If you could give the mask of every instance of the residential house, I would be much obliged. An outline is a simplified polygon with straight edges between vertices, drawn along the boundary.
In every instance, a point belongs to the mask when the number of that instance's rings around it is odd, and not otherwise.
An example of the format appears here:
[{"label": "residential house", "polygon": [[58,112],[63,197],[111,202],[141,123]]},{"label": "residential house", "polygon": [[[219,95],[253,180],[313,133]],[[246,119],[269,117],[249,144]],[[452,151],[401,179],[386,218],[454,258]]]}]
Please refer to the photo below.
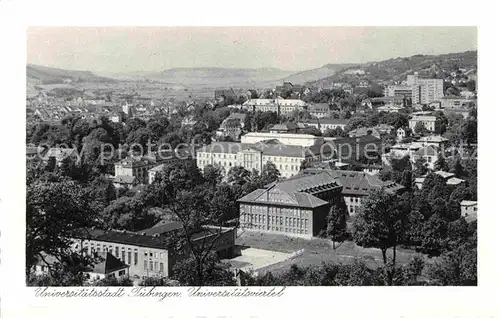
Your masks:
[{"label": "residential house", "polygon": [[308,106],[307,109],[308,113],[313,117],[318,118],[326,118],[330,116],[331,112],[329,105],[325,103],[316,103],[318,104],[313,104]]},{"label": "residential house", "polygon": [[342,188],[337,179],[332,177],[327,171],[313,175],[298,176],[288,180],[275,182],[263,189],[258,189],[239,199],[240,213],[240,225],[242,230],[251,231],[282,234],[293,237],[311,238],[326,230],[326,218],[332,205],[339,201]]},{"label": "residential house", "polygon": [[135,176],[123,175],[117,175],[119,176],[115,176],[112,180],[112,182],[115,187],[116,188],[120,188],[131,189],[140,184],[139,180]]},{"label": "residential house", "polygon": [[414,162],[418,159],[424,158],[425,162],[425,166],[429,169],[434,171],[435,165],[439,157],[439,149],[437,146],[433,145],[429,145],[421,148],[417,150],[412,158],[413,163]]},{"label": "residential house", "polygon": [[324,134],[328,130],[334,130],[340,127],[343,131],[348,122],[348,120],[335,119],[310,119],[308,120],[304,120],[299,122],[299,124],[302,124],[307,127],[314,127],[321,131]]},{"label": "residential house", "polygon": [[75,161],[79,160],[79,156],[76,149],[74,148],[49,148],[46,153],[43,160],[46,161],[50,160],[50,158],[54,158],[57,165],[60,167],[64,159],[69,158],[73,161]]},{"label": "residential house", "polygon": [[422,145],[422,147],[429,146],[435,146],[439,148],[442,147],[446,147],[448,143],[449,140],[439,135],[430,135],[432,136],[428,136],[422,137],[415,142]]},{"label": "residential house", "polygon": [[[438,175],[444,179],[445,179],[447,187],[448,186],[452,186],[450,187],[458,186],[458,185],[466,183],[466,181],[462,179],[456,177],[454,173],[448,172],[446,172],[441,170],[439,171],[434,172],[435,175]],[[415,178],[415,185],[416,185],[418,189],[422,189],[426,176],[421,176],[423,177]]]},{"label": "residential house", "polygon": [[240,136],[242,132],[241,122],[240,119],[236,118],[226,118],[221,124],[219,128],[216,131],[216,135],[219,140],[223,140],[227,137],[231,138],[231,140],[236,141],[240,139]]},{"label": "residential house", "polygon": [[412,116],[412,117],[409,121],[409,126],[413,133],[415,133],[415,128],[417,124],[417,123],[421,122],[428,131],[433,132],[435,131],[435,126],[436,120],[437,120],[435,116],[425,116],[421,115],[419,116]]},{"label": "residential house", "polygon": [[460,203],[461,207],[461,216],[464,217],[467,222],[471,222],[477,220],[477,201],[473,201],[465,200]]}]

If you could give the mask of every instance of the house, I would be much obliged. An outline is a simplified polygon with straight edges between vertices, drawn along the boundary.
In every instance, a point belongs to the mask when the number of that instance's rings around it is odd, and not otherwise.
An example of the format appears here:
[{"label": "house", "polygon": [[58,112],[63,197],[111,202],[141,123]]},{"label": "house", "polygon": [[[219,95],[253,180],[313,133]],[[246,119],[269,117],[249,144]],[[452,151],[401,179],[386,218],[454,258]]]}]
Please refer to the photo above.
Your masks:
[{"label": "house", "polygon": [[476,100],[464,97],[452,96],[445,96],[440,99],[436,101],[439,105],[439,108],[446,109],[455,109],[470,108],[475,106],[476,104]]},{"label": "house", "polygon": [[331,113],[329,105],[325,103],[318,103],[316,104],[308,105],[307,110],[312,117],[319,118],[325,118],[329,117]]},{"label": "house", "polygon": [[191,127],[195,125],[198,122],[193,115],[191,115],[183,118],[181,122],[181,127]]},{"label": "house", "polygon": [[439,135],[434,135],[430,136],[422,137],[415,142],[418,143],[422,145],[422,147],[429,146],[434,146],[439,147],[446,146],[449,140]]},{"label": "house", "polygon": [[397,141],[400,142],[404,139],[406,138],[406,130],[401,127],[399,128],[398,129],[396,133],[397,135]]},{"label": "house", "polygon": [[51,159],[49,158],[54,158],[56,162],[56,163],[59,167],[62,163],[64,159],[69,158],[73,161],[77,161],[79,160],[79,156],[76,149],[72,148],[49,148],[46,153],[43,161],[47,161]]},{"label": "house", "polygon": [[384,135],[380,130],[375,127],[360,127],[349,132],[349,137],[353,138],[354,137],[358,137],[362,136],[371,135],[377,138],[381,138],[382,135]]},{"label": "house", "polygon": [[[453,173],[442,171],[437,171],[433,173],[445,179],[447,187],[448,186],[449,186],[453,187],[467,182],[465,180],[457,178]],[[424,181],[426,176],[421,176],[423,177],[415,178],[415,185],[416,185],[418,189],[422,189]]]},{"label": "house", "polygon": [[114,177],[112,181],[114,186],[117,188],[123,188],[130,189],[140,184],[140,183],[136,176],[120,175],[115,177]]},{"label": "house", "polygon": [[297,110],[297,111],[301,111],[307,109],[307,104],[303,101],[299,99],[289,99],[277,98],[273,99],[253,99],[246,101],[241,107],[250,111],[260,111],[264,112],[268,111],[277,112],[275,113],[285,115],[290,114]]},{"label": "house", "polygon": [[226,118],[221,124],[217,130],[216,131],[216,135],[220,141],[227,137],[231,138],[231,140],[236,141],[240,139],[240,136],[242,132],[242,128],[240,119],[236,118]]},{"label": "house", "polygon": [[47,149],[47,148],[39,146],[40,147],[28,146],[26,148],[26,159],[29,160],[43,159],[45,156]]},{"label": "house", "polygon": [[85,271],[87,278],[92,281],[113,277],[117,278],[128,277],[129,275],[129,265],[125,264],[109,252],[101,252],[96,255],[100,261],[87,267]]},{"label": "house", "polygon": [[437,118],[434,116],[426,116],[420,115],[422,116],[412,116],[412,117],[409,121],[409,126],[413,133],[415,133],[415,128],[418,122],[422,123],[427,130],[431,132],[435,132],[435,125]]},{"label": "house", "polygon": [[343,131],[348,122],[348,120],[333,119],[327,119],[323,118],[321,119],[312,119],[300,121],[299,124],[302,124],[307,127],[314,127],[321,131],[323,134],[327,132],[326,131],[330,130],[334,130],[340,127]]},{"label": "house", "polygon": [[285,122],[287,123],[276,124],[269,129],[269,132],[272,133],[298,133],[301,128],[298,124],[290,122]]},{"label": "house", "polygon": [[471,222],[477,220],[477,201],[471,201],[465,200],[460,203],[461,209],[461,216],[464,217],[467,222]]},{"label": "house", "polygon": [[434,170],[435,164],[437,161],[439,157],[439,149],[437,146],[433,145],[428,145],[430,146],[425,146],[417,150],[412,158],[413,163],[414,162],[419,159],[423,158],[425,161],[425,165],[428,169],[433,170]]},{"label": "house", "polygon": [[275,182],[263,189],[258,189],[246,195],[238,200],[240,208],[240,225],[243,231],[251,231],[282,234],[293,237],[311,238],[319,234],[326,229],[326,220],[330,207],[341,200],[341,192],[342,188],[337,179],[332,177],[327,171],[312,175],[304,175],[295,177],[288,180]]}]

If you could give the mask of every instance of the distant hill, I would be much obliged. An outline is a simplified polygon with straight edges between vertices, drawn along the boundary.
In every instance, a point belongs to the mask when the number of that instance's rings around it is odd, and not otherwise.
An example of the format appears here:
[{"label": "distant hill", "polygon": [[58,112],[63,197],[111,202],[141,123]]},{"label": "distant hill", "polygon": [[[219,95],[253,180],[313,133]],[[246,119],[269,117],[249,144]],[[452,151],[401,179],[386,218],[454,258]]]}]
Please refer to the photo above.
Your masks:
[{"label": "distant hill", "polygon": [[[446,73],[460,68],[464,68],[468,70],[477,69],[477,51],[469,51],[465,52],[436,55],[416,55],[409,57],[400,57],[382,61],[365,63],[346,67],[345,69],[334,74],[321,79],[310,81],[306,84],[316,87],[325,87],[329,86],[334,82],[343,82],[348,81],[354,77],[361,78],[371,81],[401,81],[405,79],[407,75],[417,72],[424,77],[428,77],[443,78]],[[365,74],[360,75],[358,71],[360,71]],[[355,68],[356,72],[350,72],[354,70]]]},{"label": "distant hill", "polygon": [[137,79],[157,81],[173,84],[177,84],[185,86],[197,85],[201,85],[214,87],[219,86],[236,86],[247,85],[252,86],[260,83],[279,80],[294,73],[293,71],[287,71],[276,68],[260,68],[256,69],[238,68],[218,68],[205,67],[201,68],[173,68],[158,72],[137,72],[120,74],[116,74],[112,77],[123,79]]},{"label": "distant hill", "polygon": [[76,83],[89,82],[95,83],[98,82],[114,82],[114,79],[98,76],[89,71],[83,71],[67,70],[36,65],[28,64],[26,68],[26,74],[28,83],[35,84],[40,84],[44,85],[53,84],[60,84],[68,82]]},{"label": "distant hill", "polygon": [[343,69],[355,66],[355,64],[328,64],[319,68],[308,70],[293,74],[281,80],[297,84],[302,84],[308,82],[315,81],[327,77],[332,76]]}]

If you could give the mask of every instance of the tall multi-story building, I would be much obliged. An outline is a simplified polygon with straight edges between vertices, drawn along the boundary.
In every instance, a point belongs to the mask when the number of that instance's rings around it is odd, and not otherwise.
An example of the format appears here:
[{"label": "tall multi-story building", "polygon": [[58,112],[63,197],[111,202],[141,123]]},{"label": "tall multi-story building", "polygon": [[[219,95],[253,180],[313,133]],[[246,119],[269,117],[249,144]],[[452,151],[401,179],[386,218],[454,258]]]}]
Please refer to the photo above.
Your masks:
[{"label": "tall multi-story building", "polygon": [[443,79],[427,79],[419,78],[418,73],[413,74],[415,75],[407,75],[407,83],[412,89],[412,104],[418,104],[427,105],[437,100],[441,99],[444,95],[444,91],[443,87],[444,83]]},{"label": "tall multi-story building", "polygon": [[337,179],[331,177],[327,171],[316,175],[295,177],[288,180],[276,182],[263,189],[258,189],[252,192],[238,200],[240,207],[240,227],[244,230],[285,234],[289,236],[311,238],[326,228],[326,220],[330,207],[341,199],[341,187]]},{"label": "tall multi-story building", "polygon": [[400,97],[409,99],[412,98],[412,88],[411,86],[403,85],[390,85],[385,88],[384,92],[384,96],[387,97]]}]

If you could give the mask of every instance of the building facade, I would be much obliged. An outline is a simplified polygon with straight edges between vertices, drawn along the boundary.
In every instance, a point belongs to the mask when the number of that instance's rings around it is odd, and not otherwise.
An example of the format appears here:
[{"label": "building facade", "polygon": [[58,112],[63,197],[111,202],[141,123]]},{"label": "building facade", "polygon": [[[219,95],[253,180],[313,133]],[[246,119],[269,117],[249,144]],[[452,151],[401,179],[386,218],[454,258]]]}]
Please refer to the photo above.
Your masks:
[{"label": "building facade", "polygon": [[328,146],[324,152],[320,145],[315,145],[307,147],[288,145],[270,140],[253,144],[226,142],[216,142],[198,149],[196,154],[198,167],[201,171],[208,165],[219,166],[226,174],[232,167],[239,166],[244,167],[247,171],[257,170],[259,173],[267,162],[273,163],[280,172],[282,177],[291,177],[299,172],[302,161],[311,162],[321,161],[326,157],[331,156]]},{"label": "building facade", "polygon": [[328,130],[334,130],[338,128],[340,128],[344,130],[348,122],[348,120],[333,119],[309,119],[311,120],[307,120],[299,122],[301,124],[308,127],[314,127],[321,131],[323,133],[324,133]]},{"label": "building facade", "polygon": [[407,76],[407,85],[411,86],[412,92],[412,104],[414,105],[418,104],[427,105],[435,101],[444,97],[444,91],[443,87],[444,83],[443,79],[424,79],[419,77],[417,72],[415,74]]},{"label": "building facade", "polygon": [[428,131],[433,132],[435,131],[435,126],[436,120],[437,120],[435,116],[412,116],[412,117],[409,121],[409,126],[413,133],[415,133],[415,128],[417,124],[417,123],[421,122]]},{"label": "building facade", "polygon": [[243,230],[283,234],[294,237],[311,238],[326,229],[326,220],[330,207],[341,199],[340,195],[341,187],[336,179],[331,177],[329,173],[325,172],[316,175],[295,177],[291,179],[274,183],[265,189],[258,189],[238,200],[240,207],[240,228]]}]

